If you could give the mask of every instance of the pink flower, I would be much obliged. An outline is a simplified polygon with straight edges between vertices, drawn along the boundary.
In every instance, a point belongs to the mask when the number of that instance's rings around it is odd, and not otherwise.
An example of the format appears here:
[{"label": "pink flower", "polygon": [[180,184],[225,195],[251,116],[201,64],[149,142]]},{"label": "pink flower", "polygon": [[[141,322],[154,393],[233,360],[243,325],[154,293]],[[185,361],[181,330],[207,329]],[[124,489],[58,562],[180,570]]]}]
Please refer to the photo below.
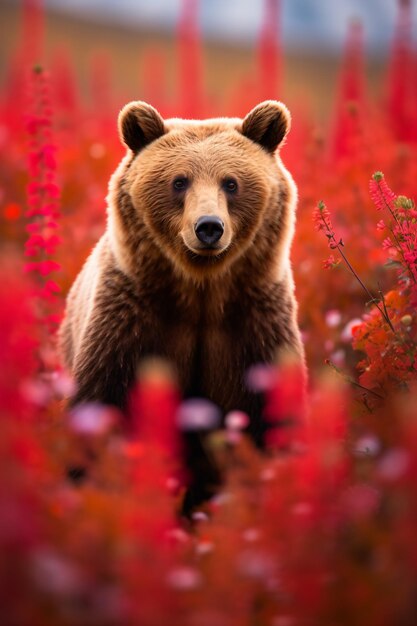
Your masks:
[{"label": "pink flower", "polygon": [[57,246],[60,242],[60,238],[56,235],[52,235],[48,237],[43,236],[35,233],[36,234],[31,234],[28,240],[25,245],[25,256],[35,256],[43,251],[50,255],[54,253]]},{"label": "pink flower", "polygon": [[26,231],[30,233],[37,233],[40,231],[41,227],[39,223],[35,222],[26,225]]},{"label": "pink flower", "polygon": [[326,269],[332,269],[336,267],[340,264],[340,259],[335,259],[334,255],[332,254],[324,261],[323,262],[323,268]]},{"label": "pink flower", "polygon": [[46,276],[52,272],[60,269],[61,268],[60,264],[54,261],[50,260],[42,261],[27,263],[25,265],[25,272],[37,271],[42,276]]},{"label": "pink flower", "polygon": [[320,201],[315,208],[313,212],[313,220],[317,231],[325,230],[326,231],[332,231],[332,226],[330,217],[330,213],[323,201]]},{"label": "pink flower", "polygon": [[390,238],[391,237],[388,237],[384,239],[382,243],[382,247],[384,250],[388,250],[392,248],[393,246],[393,244]]},{"label": "pink flower", "polygon": [[388,186],[382,172],[376,172],[370,180],[369,187],[371,197],[378,210],[388,209],[394,212],[395,210],[394,204],[396,196]]},{"label": "pink flower", "polygon": [[[55,158],[56,148],[52,140],[51,100],[49,94],[49,80],[47,74],[38,66],[33,72],[32,93],[32,110],[26,117],[26,128],[29,135],[29,146],[28,163],[29,181],[27,185],[27,201],[28,209],[26,213],[28,220],[34,220],[27,225],[26,229],[29,235],[25,245],[25,255],[33,260],[24,265],[24,270],[36,276],[34,293],[37,298],[51,305],[56,301],[56,296],[60,291],[60,287],[56,282],[46,279],[51,273],[60,269],[60,265],[50,257],[54,254],[61,240],[54,232],[58,225],[56,220],[59,216],[59,209],[58,202],[60,190],[56,182],[56,162]],[[47,306],[38,307],[42,312],[42,322],[49,331],[53,332],[50,321],[55,312],[51,307]]]}]

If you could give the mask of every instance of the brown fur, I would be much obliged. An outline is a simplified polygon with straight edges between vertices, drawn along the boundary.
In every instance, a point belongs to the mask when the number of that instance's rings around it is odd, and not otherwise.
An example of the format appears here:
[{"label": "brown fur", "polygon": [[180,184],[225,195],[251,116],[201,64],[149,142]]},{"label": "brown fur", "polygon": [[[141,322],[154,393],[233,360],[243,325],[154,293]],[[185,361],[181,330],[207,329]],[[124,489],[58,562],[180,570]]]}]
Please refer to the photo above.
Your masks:
[{"label": "brown fur", "polygon": [[[73,403],[95,400],[123,407],[140,359],[149,355],[165,357],[175,366],[183,394],[208,397],[225,411],[242,408],[252,416],[251,432],[258,440],[260,429],[260,401],[245,389],[244,378],[248,366],[260,362],[273,363],[280,352],[289,350],[303,361],[303,351],[296,319],[297,312],[289,255],[294,224],[296,189],[276,150],[286,135],[289,125],[289,113],[282,104],[269,101],[259,105],[244,119],[218,119],[199,122],[180,120],[164,121],[152,107],[140,102],[128,104],[119,115],[119,130],[129,150],[111,180],[108,197],[108,222],[106,231],[84,266],[69,293],[66,314],[60,333],[65,362],[74,375],[78,388]],[[200,215],[216,215],[224,221],[225,230],[217,250],[202,249],[194,231],[194,224]],[[176,176],[187,176],[190,184],[185,192],[176,193],[171,185]],[[238,182],[238,192],[229,195],[221,185],[230,175]]]}]

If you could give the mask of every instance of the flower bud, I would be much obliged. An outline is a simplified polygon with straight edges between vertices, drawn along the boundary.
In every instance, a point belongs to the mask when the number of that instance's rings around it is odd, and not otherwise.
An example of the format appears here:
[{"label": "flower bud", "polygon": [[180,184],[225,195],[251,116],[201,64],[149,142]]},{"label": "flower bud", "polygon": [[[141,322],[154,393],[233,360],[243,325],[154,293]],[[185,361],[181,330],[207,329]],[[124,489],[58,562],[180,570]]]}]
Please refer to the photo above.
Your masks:
[{"label": "flower bud", "polygon": [[405,326],[410,326],[412,322],[412,316],[409,314],[407,314],[401,317],[401,323]]}]

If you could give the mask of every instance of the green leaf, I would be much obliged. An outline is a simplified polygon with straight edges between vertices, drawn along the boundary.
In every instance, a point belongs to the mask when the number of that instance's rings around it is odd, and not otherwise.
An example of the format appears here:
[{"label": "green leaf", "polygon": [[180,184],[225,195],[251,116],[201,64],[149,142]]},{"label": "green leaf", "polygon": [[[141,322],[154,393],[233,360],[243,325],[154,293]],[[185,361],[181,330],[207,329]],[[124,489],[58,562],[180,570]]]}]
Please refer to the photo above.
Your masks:
[{"label": "green leaf", "polygon": [[396,268],[397,269],[402,267],[402,263],[398,261],[392,259],[388,259],[384,264],[384,268],[385,267],[388,269],[392,269]]}]

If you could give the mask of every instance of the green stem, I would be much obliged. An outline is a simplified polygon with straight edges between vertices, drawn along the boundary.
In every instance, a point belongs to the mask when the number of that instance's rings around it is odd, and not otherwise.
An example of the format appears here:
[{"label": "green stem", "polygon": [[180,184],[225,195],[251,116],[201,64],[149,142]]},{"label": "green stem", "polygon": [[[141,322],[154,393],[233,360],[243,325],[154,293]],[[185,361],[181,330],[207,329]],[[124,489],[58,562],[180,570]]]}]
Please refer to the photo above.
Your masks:
[{"label": "green stem", "polygon": [[326,359],[324,363],[330,367],[340,376],[346,381],[353,386],[358,388],[382,400],[385,398],[379,394],[371,389],[364,386],[357,382],[338,368],[330,359]]},{"label": "green stem", "polygon": [[343,259],[347,267],[352,274],[354,276],[370,299],[375,305],[379,311],[381,315],[392,331],[396,336],[396,332],[389,317],[388,313],[384,312],[379,305],[377,300],[373,294],[369,290],[363,282],[353,267],[344,253],[339,243],[336,241],[334,233],[327,223],[324,217],[321,218],[327,230],[327,234],[330,241],[332,241],[335,247]]}]

